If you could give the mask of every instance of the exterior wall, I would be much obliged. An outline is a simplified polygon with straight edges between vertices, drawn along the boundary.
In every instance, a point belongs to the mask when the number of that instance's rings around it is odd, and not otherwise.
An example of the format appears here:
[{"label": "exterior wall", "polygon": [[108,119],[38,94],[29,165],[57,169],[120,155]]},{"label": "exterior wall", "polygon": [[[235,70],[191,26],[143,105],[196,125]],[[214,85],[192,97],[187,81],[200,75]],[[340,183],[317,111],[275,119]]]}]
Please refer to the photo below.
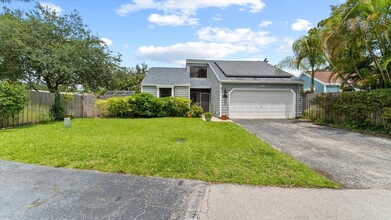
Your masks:
[{"label": "exterior wall", "polygon": [[185,86],[175,86],[174,89],[174,95],[175,97],[179,97],[190,98],[189,89],[189,87]]},{"label": "exterior wall", "polygon": [[142,92],[147,93],[149,93],[156,97],[157,95],[157,87],[155,86],[142,86]]},{"label": "exterior wall", "polygon": [[[292,89],[296,94],[296,117],[301,117],[302,115],[302,94],[301,96],[302,85],[298,84],[241,84],[235,83],[233,84],[229,83],[226,83],[222,84],[222,90],[226,89],[227,93],[228,97],[229,96],[229,92],[234,88],[258,89],[263,89],[261,88],[270,89]],[[228,114],[229,110],[229,97],[225,99],[222,98],[222,107],[221,114]]]},{"label": "exterior wall", "polygon": [[[311,80],[311,78],[304,74],[303,73],[300,77],[300,79],[304,80],[304,85],[303,90],[305,91],[310,90]],[[325,86],[317,81],[315,79],[314,83],[315,93],[324,93]]]},{"label": "exterior wall", "polygon": [[327,85],[326,88],[326,92],[329,92],[327,93],[332,92],[340,92],[340,86],[338,85]]},{"label": "exterior wall", "polygon": [[219,117],[221,116],[220,106],[221,94],[221,88],[220,86],[221,84],[211,68],[209,66],[208,69],[208,80],[210,80],[211,86],[211,108],[212,114]]}]

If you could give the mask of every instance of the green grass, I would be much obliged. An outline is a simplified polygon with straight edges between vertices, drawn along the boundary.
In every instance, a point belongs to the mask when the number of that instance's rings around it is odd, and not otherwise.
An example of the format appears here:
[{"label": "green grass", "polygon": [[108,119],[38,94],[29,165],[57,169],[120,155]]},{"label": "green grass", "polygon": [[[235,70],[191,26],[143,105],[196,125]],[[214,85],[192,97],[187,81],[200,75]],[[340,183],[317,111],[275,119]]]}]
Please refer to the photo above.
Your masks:
[{"label": "green grass", "polygon": [[[77,119],[72,121],[72,128],[65,129],[62,122],[43,124],[12,129],[0,130],[0,159],[58,167],[62,167],[95,170],[106,172],[124,173],[149,176],[196,179],[207,181],[259,185],[314,187],[327,187],[338,188],[339,186],[288,156],[274,149],[237,125],[232,123],[221,123],[205,122],[200,119],[180,118],[161,118],[159,119]],[[178,140],[185,140],[181,144]]]}]

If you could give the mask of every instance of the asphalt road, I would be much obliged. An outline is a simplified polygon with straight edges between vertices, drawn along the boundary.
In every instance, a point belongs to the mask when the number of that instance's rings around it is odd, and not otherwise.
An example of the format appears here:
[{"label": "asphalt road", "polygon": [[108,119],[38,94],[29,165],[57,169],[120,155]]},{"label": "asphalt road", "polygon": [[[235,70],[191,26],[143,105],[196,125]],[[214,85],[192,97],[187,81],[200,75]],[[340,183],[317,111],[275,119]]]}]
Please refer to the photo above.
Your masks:
[{"label": "asphalt road", "polygon": [[313,123],[296,120],[234,120],[239,124],[250,132],[256,135],[269,143],[281,151],[286,153],[303,162],[315,170],[324,175],[341,183],[344,187],[354,189],[391,189],[391,139],[377,137],[324,126],[314,125]]},{"label": "asphalt road", "polygon": [[363,219],[391,219],[391,190],[380,189],[360,190],[341,190],[265,187],[261,187],[225,184],[210,184],[199,181],[146,177],[118,174],[109,174],[91,171],[55,168],[4,161],[0,161],[0,219],[26,219],[30,220],[59,219],[147,219],[155,220],[160,219],[242,220],[249,219]]},{"label": "asphalt road", "polygon": [[198,213],[195,211],[204,195],[208,184],[202,182],[177,179],[168,179],[115,174],[109,174],[91,171],[54,168],[10,162],[0,160],[0,219],[130,219],[173,219],[198,218]]}]

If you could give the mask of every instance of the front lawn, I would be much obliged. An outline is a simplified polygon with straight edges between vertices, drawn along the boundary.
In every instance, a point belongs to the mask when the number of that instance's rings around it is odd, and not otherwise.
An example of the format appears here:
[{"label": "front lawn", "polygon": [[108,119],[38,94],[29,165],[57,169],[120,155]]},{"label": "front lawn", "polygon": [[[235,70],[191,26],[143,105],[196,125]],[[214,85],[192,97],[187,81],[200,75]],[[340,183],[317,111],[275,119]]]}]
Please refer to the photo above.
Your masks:
[{"label": "front lawn", "polygon": [[65,129],[62,122],[36,125],[12,129],[0,130],[0,159],[52,166],[96,170],[100,171],[164,177],[196,179],[213,182],[224,182],[244,184],[284,186],[319,187],[338,187],[338,185],[321,176],[306,166],[296,161],[290,157],[274,149],[237,125],[232,123],[206,123],[200,119],[180,118],[161,118],[157,119],[77,119],[72,121],[72,128]]}]

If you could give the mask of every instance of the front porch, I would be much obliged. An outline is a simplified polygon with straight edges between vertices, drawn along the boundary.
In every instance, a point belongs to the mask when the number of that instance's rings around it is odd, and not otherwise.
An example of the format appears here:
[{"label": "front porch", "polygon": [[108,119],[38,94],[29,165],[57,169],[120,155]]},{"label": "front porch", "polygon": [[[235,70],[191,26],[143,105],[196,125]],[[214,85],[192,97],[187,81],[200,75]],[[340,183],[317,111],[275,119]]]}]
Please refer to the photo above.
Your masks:
[{"label": "front porch", "polygon": [[211,107],[210,97],[211,89],[190,89],[190,98],[192,102],[191,105],[196,105],[201,106],[204,111],[205,112],[206,112],[210,111]]}]

